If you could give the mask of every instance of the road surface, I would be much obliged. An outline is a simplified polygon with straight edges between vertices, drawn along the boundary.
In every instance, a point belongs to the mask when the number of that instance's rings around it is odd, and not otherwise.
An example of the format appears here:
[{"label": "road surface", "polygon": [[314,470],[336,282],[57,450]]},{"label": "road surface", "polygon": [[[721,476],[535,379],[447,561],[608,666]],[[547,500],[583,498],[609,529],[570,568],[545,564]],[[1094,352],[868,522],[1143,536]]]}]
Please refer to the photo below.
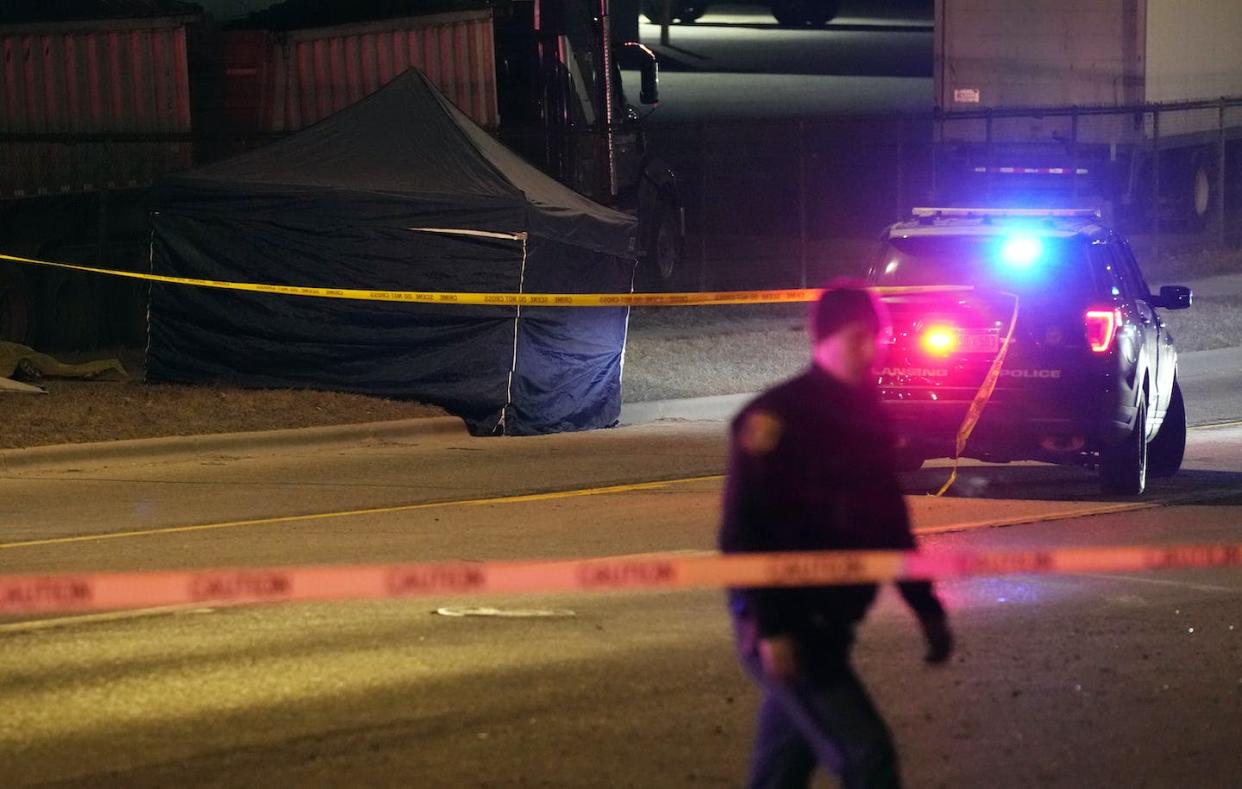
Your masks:
[{"label": "road surface", "polygon": [[[756,695],[733,662],[719,593],[707,591],[155,610],[97,616],[28,618],[0,623],[0,751],[7,785],[98,786],[736,786],[745,767]],[[436,439],[350,448],[331,453],[202,458],[196,462],[48,472],[0,479],[0,565],[5,573],[243,565],[610,556],[712,548],[724,447],[721,422],[687,420],[578,435],[511,440]],[[1224,571],[979,579],[942,584],[962,646],[950,667],[925,669],[912,619],[887,593],[862,631],[857,662],[894,728],[910,786],[1231,786],[1242,766],[1242,575]],[[1157,485],[1137,509],[1100,499],[1088,472],[1033,465],[966,468],[959,497],[922,496],[943,478],[943,466],[910,475],[911,506],[927,550],[1232,541],[1242,540],[1242,427],[1227,425],[1193,430],[1186,473]],[[560,614],[536,618],[458,617],[433,613],[442,607],[479,607]],[[1233,393],[1211,387],[1204,414],[1228,411]],[[601,487],[668,479],[656,488],[602,491]]]},{"label": "road surface", "polygon": [[[657,52],[661,65],[661,106],[649,117],[649,129],[670,125],[806,117],[853,113],[930,112],[932,99],[932,36],[930,20],[908,12],[880,16],[865,8],[849,9],[826,29],[781,29],[763,6],[715,5],[696,24],[671,26],[669,46],[660,46],[659,27],[642,20],[640,38]],[[638,72],[625,72],[624,85],[639,85]]]}]

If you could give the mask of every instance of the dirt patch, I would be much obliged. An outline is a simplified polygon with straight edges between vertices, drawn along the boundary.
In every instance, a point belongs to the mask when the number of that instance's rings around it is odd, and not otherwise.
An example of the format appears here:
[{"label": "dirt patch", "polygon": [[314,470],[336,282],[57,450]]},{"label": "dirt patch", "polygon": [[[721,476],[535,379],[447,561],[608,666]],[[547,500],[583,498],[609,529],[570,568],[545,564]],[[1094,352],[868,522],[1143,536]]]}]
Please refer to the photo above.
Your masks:
[{"label": "dirt patch", "polygon": [[17,448],[44,445],[347,424],[444,415],[443,409],[418,403],[340,393],[309,390],[254,390],[207,386],[150,385],[142,383],[141,352],[109,350],[88,355],[62,354],[67,362],[118,355],[133,377],[128,381],[76,381],[48,379],[36,382],[48,389],[49,395],[3,394],[4,428],[0,433],[0,448]]}]

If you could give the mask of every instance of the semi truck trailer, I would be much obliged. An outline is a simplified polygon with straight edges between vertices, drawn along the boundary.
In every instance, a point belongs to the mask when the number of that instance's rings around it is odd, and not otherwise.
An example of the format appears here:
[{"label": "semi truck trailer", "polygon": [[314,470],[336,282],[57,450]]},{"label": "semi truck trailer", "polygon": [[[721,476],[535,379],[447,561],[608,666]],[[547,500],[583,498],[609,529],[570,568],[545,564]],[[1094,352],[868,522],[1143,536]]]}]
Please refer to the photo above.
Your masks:
[{"label": "semi truck trailer", "polygon": [[1042,0],[1036,4],[991,0],[935,0],[934,59],[936,190],[941,196],[966,200],[1093,201],[1132,218],[1173,220],[1200,227],[1218,212],[1226,171],[1237,173],[1242,125],[1242,3],[1234,0]]}]

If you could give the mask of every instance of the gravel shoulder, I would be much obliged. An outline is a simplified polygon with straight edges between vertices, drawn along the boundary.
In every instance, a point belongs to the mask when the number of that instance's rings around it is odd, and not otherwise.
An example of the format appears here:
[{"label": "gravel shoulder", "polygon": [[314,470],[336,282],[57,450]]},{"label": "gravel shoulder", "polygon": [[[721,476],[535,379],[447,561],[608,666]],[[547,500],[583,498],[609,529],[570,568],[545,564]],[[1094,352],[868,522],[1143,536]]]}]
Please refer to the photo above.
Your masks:
[{"label": "gravel shoulder", "polygon": [[[142,384],[142,350],[112,349],[86,354],[63,354],[64,361],[118,356],[131,374],[130,381],[43,380],[50,395],[0,395],[6,418],[0,436],[0,449],[57,444],[337,425],[446,415],[441,408],[412,402],[313,390],[250,390],[234,388]],[[624,399],[628,403],[752,392],[795,374],[807,363],[806,304],[673,308],[641,308],[632,310],[623,377]],[[1186,253],[1143,264],[1151,285],[1188,282],[1196,288],[1193,309],[1164,314],[1182,352],[1242,346],[1242,250]]]},{"label": "gravel shoulder", "polygon": [[131,376],[127,381],[46,379],[35,382],[47,389],[48,395],[0,394],[5,420],[0,436],[0,450],[46,445],[324,426],[446,415],[441,408],[412,402],[312,390],[254,390],[209,386],[150,385],[142,382],[142,351],[112,349],[84,354],[57,354],[64,361],[119,357]]}]

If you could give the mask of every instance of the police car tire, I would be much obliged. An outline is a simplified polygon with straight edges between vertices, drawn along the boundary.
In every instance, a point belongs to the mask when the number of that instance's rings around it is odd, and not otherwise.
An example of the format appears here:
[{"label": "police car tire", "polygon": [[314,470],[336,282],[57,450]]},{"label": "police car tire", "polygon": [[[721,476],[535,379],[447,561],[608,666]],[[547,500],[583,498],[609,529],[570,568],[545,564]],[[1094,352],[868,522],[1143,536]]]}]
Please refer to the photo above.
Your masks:
[{"label": "police car tire", "polygon": [[1179,471],[1184,455],[1187,428],[1184,402],[1179,383],[1174,379],[1169,408],[1159,431],[1148,446],[1148,474],[1153,477],[1160,478],[1172,477]]},{"label": "police car tire", "polygon": [[1135,423],[1132,433],[1116,446],[1101,449],[1099,470],[1102,493],[1114,495],[1137,496],[1145,492],[1148,458],[1146,436],[1147,397],[1141,394],[1138,401]]}]

